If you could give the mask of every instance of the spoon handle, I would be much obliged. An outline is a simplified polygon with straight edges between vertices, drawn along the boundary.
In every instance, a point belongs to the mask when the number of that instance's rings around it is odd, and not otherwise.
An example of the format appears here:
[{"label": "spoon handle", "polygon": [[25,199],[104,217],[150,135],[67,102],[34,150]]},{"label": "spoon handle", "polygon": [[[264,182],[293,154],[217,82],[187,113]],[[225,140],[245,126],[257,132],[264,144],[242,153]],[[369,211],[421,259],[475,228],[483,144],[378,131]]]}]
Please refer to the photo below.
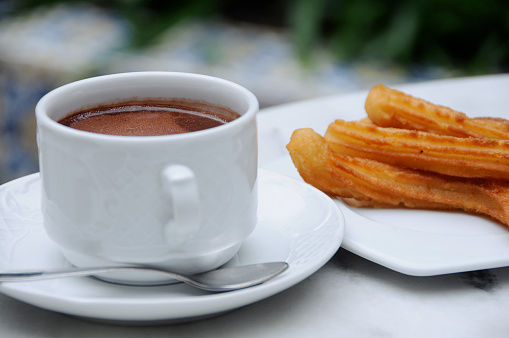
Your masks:
[{"label": "spoon handle", "polygon": [[152,268],[142,267],[116,266],[111,267],[91,268],[73,268],[51,271],[16,271],[8,272],[0,271],[0,282],[9,282],[32,281],[59,278],[70,277],[91,276],[104,273],[115,272],[138,271],[142,270],[144,271],[162,274],[175,279],[181,280],[183,276],[165,270],[161,270]]},{"label": "spoon handle", "polygon": [[91,276],[113,272],[140,271],[160,274],[172,279],[179,281],[203,290],[219,292],[236,290],[260,284],[279,275],[288,268],[288,264],[284,262],[268,262],[262,263],[214,270],[196,275],[189,276],[155,268],[138,266],[118,266],[94,268],[72,268],[63,270],[47,271],[0,271],[0,282],[10,282],[31,281],[69,277]]}]

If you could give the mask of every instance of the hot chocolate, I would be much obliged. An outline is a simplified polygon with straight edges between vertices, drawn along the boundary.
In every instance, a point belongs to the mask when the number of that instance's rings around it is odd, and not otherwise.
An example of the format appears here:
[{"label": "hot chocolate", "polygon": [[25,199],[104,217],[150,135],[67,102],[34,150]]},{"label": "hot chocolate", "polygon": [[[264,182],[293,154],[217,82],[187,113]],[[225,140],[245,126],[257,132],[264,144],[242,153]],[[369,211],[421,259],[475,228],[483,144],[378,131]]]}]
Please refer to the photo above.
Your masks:
[{"label": "hot chocolate", "polygon": [[162,101],[133,101],[120,103],[113,105],[95,107],[75,112],[57,122],[75,129],[104,134],[131,136],[150,136],[186,133],[216,127],[232,121],[240,115],[227,108],[214,106],[197,102],[173,99]]}]

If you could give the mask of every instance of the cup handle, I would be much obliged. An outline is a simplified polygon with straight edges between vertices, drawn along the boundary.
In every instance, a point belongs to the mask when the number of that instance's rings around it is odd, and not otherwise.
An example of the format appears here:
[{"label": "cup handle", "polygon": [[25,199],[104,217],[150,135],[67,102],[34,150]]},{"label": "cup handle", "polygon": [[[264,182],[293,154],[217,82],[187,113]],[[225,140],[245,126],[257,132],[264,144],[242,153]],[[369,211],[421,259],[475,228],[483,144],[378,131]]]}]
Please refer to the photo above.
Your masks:
[{"label": "cup handle", "polygon": [[164,229],[164,235],[167,242],[173,244],[179,244],[188,240],[198,232],[201,226],[201,209],[197,184],[195,176],[192,170],[186,166],[178,164],[166,166],[162,172],[162,185],[164,192],[170,196],[172,203],[173,217],[169,220]]}]

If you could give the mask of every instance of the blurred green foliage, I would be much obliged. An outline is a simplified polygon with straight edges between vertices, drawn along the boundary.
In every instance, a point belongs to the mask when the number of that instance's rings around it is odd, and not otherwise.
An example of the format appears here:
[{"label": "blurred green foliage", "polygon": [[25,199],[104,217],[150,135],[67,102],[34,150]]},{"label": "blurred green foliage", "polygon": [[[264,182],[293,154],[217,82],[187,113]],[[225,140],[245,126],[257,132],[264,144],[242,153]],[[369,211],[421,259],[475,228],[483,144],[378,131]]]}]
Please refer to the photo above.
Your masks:
[{"label": "blurred green foliage", "polygon": [[[312,51],[319,46],[325,46],[340,60],[373,60],[391,62],[406,65],[433,65],[459,69],[468,74],[503,72],[509,70],[509,1],[497,0],[337,0],[246,0],[242,1],[228,0],[92,0],[88,2],[114,10],[132,23],[134,36],[131,48],[140,48],[150,44],[167,28],[185,18],[194,17],[215,17],[233,21],[240,21],[282,27],[289,30],[300,58],[305,62],[311,62]],[[36,6],[62,2],[62,0],[23,0],[17,2],[17,11],[28,10]]]},{"label": "blurred green foliage", "polygon": [[[407,64],[430,64],[462,69],[468,74],[507,71],[509,67],[509,1],[495,0],[411,0],[407,1],[395,0],[380,1],[376,0],[297,0],[291,12],[292,25],[296,43],[300,55],[306,58],[311,46],[315,41],[321,41],[327,45],[339,59],[375,59]],[[309,22],[304,21],[309,17]]]}]

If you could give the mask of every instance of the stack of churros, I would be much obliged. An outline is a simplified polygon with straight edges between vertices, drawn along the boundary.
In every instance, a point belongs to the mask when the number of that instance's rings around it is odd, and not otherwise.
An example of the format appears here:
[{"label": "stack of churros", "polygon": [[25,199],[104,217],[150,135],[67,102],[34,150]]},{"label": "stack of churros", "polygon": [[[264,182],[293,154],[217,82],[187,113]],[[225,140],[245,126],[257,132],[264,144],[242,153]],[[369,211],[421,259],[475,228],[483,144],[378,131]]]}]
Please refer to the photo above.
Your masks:
[{"label": "stack of churros", "polygon": [[326,133],[323,137],[311,129],[299,129],[294,132],[287,147],[294,163],[304,181],[333,196],[341,197],[350,205],[358,207],[400,207],[434,209],[460,209],[467,212],[488,215],[509,227],[509,121],[497,118],[472,118],[446,107],[440,106],[379,85],[373,88],[368,95],[365,106],[368,118],[360,121],[348,121],[337,120],[330,124]]}]

